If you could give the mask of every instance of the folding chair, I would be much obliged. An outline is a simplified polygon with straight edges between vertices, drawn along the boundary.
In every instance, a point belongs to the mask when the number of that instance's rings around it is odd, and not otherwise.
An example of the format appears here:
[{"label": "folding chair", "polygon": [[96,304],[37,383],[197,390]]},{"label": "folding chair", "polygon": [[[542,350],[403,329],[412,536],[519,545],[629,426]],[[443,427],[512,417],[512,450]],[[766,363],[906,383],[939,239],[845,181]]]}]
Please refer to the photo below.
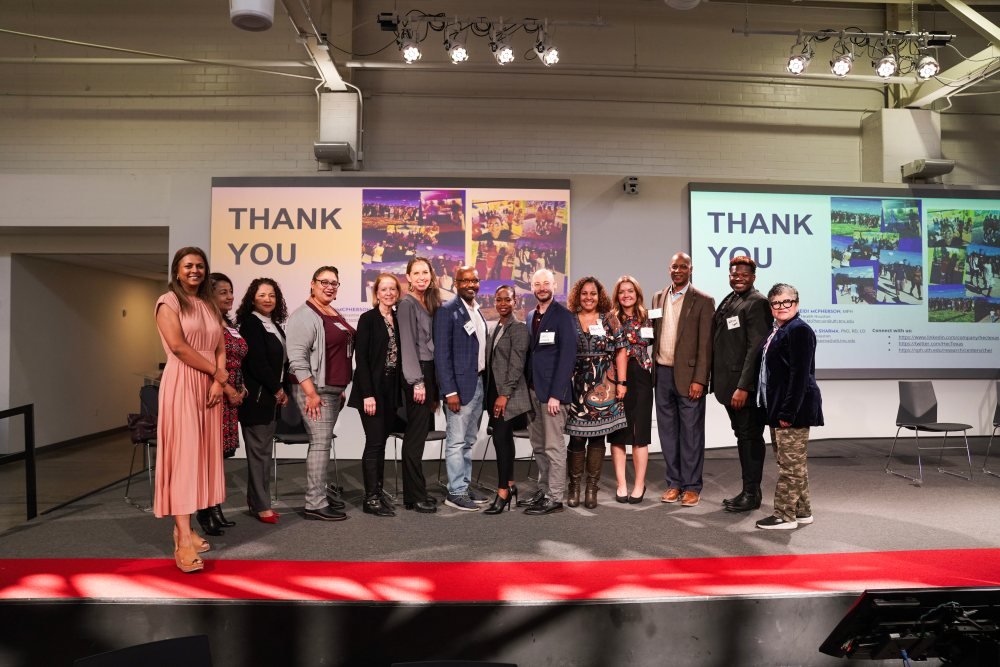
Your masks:
[{"label": "folding chair", "polygon": [[[143,512],[151,512],[155,492],[153,482],[151,448],[156,446],[157,442],[154,438],[133,444],[133,449],[124,497],[125,501]],[[132,477],[139,471],[134,471],[134,465],[136,453],[141,446],[143,453],[143,463],[146,469],[149,492],[149,505],[143,505],[131,498],[129,494]],[[159,387],[155,385],[145,385],[140,388],[139,394],[140,404],[140,414],[150,415],[155,419],[158,415],[158,393]]]},{"label": "folding chair", "polygon": [[[925,380],[910,381],[902,379],[899,383],[899,405],[896,422],[898,427],[885,467],[885,473],[899,476],[919,484],[923,483],[923,471],[920,451],[930,449],[937,449],[939,453],[938,465],[940,466],[944,449],[965,449],[969,466],[969,476],[937,467],[939,472],[971,480],[972,470],[971,454],[967,438],[967,430],[972,428],[970,424],[942,422],[937,422],[937,402],[932,382]],[[894,449],[899,433],[903,428],[914,432],[917,456],[918,478],[890,469],[890,465]],[[943,433],[942,443],[940,447],[920,447],[919,432]],[[965,442],[964,446],[946,446],[948,433],[961,431]]]},{"label": "folding chair", "polygon": [[982,470],[986,474],[996,477],[1000,477],[1000,473],[992,471],[987,468],[990,452],[994,439],[1000,429],[1000,380],[996,384],[997,395],[996,404],[993,419],[993,430],[987,448]]}]

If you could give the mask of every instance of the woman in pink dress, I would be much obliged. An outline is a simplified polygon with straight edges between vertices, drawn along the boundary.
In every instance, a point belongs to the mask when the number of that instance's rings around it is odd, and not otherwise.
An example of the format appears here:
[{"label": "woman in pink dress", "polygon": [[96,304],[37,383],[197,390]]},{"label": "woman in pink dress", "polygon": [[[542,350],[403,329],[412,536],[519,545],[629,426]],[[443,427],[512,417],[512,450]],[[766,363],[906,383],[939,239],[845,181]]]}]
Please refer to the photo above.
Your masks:
[{"label": "woman in pink dress", "polygon": [[155,309],[156,323],[167,358],[160,385],[154,513],[157,517],[174,516],[174,556],[177,567],[184,572],[195,572],[204,568],[204,560],[198,555],[209,550],[211,546],[191,529],[190,518],[195,511],[222,503],[225,498],[222,449],[222,401],[228,380],[222,322],[208,283],[209,266],[204,250],[186,246],[176,252],[172,262],[168,291],[158,299]]}]

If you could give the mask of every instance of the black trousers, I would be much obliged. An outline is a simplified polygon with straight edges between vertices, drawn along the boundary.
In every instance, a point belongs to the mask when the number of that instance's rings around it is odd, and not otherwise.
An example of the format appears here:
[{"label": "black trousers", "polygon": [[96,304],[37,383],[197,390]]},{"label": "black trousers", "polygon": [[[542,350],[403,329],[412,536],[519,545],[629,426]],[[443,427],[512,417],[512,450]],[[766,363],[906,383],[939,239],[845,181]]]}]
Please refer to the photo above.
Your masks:
[{"label": "black trousers", "polygon": [[426,481],[423,473],[422,462],[427,436],[434,422],[434,404],[439,400],[433,361],[421,361],[420,366],[424,380],[426,397],[424,403],[416,403],[413,399],[413,386],[404,386],[407,425],[404,434],[401,453],[404,503],[416,503],[427,499]]},{"label": "black trousers", "polygon": [[747,398],[748,404],[742,410],[734,410],[728,404],[726,407],[737,442],[737,447],[741,465],[743,485],[744,490],[755,490],[760,487],[762,478],[766,450],[764,436],[764,431],[766,424],[766,415],[763,409],[748,403],[756,398],[752,395]]},{"label": "black trousers", "polygon": [[380,384],[376,389],[376,415],[370,416],[360,409],[360,417],[365,436],[365,444],[362,456],[362,471],[366,496],[375,493],[382,487],[384,476],[385,450],[387,437],[397,426],[397,414],[399,385],[397,372],[391,372],[380,379]]}]

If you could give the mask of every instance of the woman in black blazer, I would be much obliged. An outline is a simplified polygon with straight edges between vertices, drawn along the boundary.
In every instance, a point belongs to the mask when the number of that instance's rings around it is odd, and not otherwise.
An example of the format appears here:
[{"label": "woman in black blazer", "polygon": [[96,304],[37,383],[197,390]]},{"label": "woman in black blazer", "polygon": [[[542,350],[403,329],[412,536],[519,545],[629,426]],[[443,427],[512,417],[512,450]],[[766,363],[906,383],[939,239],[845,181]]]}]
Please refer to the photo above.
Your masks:
[{"label": "woman in black blazer", "polygon": [[401,367],[399,327],[394,307],[401,292],[401,286],[394,274],[382,273],[375,280],[372,292],[376,306],[360,316],[357,326],[355,357],[356,367],[348,405],[359,411],[366,439],[362,457],[362,469],[365,489],[364,512],[382,517],[395,516],[392,500],[383,490],[386,439],[393,430],[397,410],[401,403],[400,387]]},{"label": "woman in black blazer", "polygon": [[513,286],[503,285],[495,291],[495,307],[500,318],[489,337],[487,351],[487,378],[484,410],[489,416],[498,469],[498,491],[491,504],[484,513],[490,515],[497,514],[510,507],[512,500],[516,503],[517,489],[514,483],[514,442],[513,431],[517,428],[524,428],[525,416],[531,407],[525,376],[525,365],[530,339],[527,324],[516,319],[513,313],[516,301],[516,294]]},{"label": "woman in black blazer", "polygon": [[247,500],[250,511],[259,521],[276,525],[279,516],[271,507],[269,485],[274,433],[276,426],[277,409],[285,405],[289,399],[282,385],[286,376],[287,360],[284,331],[280,328],[287,318],[287,307],[278,283],[269,278],[256,278],[250,285],[237,311],[240,334],[247,341],[248,351],[243,361],[242,370],[248,394],[238,411],[245,444],[248,470]]}]

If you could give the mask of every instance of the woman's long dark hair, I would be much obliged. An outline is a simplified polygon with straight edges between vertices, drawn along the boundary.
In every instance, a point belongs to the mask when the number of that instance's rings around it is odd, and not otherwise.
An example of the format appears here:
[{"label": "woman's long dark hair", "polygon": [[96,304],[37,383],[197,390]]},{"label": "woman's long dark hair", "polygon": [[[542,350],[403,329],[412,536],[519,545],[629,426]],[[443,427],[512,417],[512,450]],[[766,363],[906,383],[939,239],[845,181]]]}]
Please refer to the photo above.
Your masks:
[{"label": "woman's long dark hair", "polygon": [[253,280],[246,291],[236,312],[236,319],[238,323],[243,323],[254,311],[254,298],[259,287],[265,284],[271,286],[275,293],[275,307],[270,316],[272,321],[276,324],[283,324],[287,318],[287,306],[280,287],[276,281],[268,277],[261,277]]}]

